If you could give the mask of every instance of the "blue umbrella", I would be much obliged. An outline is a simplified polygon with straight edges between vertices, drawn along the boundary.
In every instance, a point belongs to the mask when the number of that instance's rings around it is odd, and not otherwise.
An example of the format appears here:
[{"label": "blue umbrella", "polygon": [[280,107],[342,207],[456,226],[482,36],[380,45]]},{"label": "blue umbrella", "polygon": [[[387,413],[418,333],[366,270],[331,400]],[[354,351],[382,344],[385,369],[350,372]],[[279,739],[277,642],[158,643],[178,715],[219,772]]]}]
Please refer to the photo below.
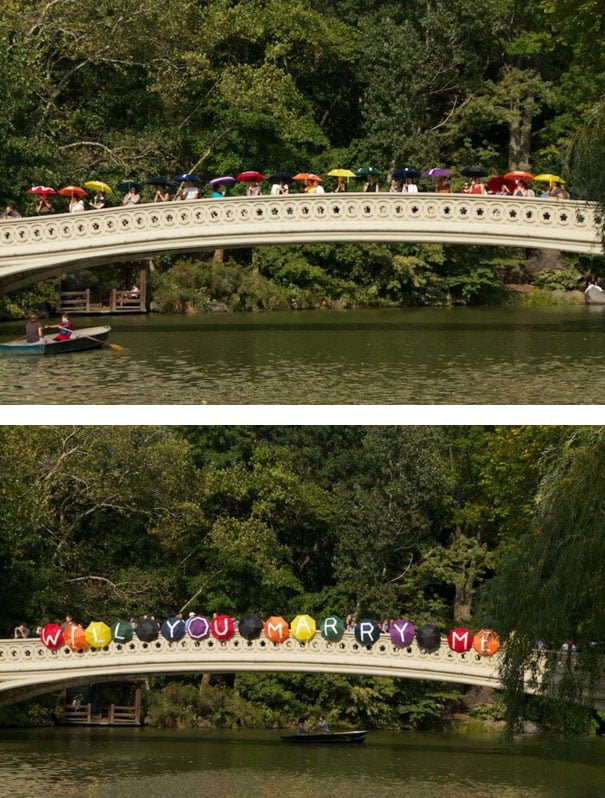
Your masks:
[{"label": "blue umbrella", "polygon": [[172,179],[177,182],[191,182],[201,184],[201,179],[193,174],[180,174],[182,175],[177,175]]},{"label": "blue umbrella", "polygon": [[404,179],[411,178],[416,179],[420,178],[420,171],[413,167],[404,167],[396,170],[393,174],[393,178],[398,179]]},{"label": "blue umbrella", "polygon": [[177,641],[182,639],[186,632],[186,625],[184,620],[175,616],[171,616],[162,623],[161,629],[161,633],[164,638],[169,641]]},{"label": "blue umbrella", "polygon": [[375,621],[367,619],[361,619],[356,625],[354,630],[355,638],[359,644],[371,646],[380,638],[380,629],[378,625]]}]

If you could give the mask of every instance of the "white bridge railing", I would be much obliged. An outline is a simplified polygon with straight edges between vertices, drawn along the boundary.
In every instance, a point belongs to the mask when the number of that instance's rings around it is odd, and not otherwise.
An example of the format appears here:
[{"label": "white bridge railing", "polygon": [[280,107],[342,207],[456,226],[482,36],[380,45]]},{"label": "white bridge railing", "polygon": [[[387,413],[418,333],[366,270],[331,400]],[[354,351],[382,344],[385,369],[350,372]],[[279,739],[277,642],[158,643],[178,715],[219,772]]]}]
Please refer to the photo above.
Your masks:
[{"label": "white bridge railing", "polygon": [[341,195],[309,195],[245,197],[151,204],[86,212],[0,221],[0,290],[6,291],[44,277],[110,262],[135,260],[163,253],[301,243],[350,242],[429,242],[543,248],[598,254],[602,252],[600,215],[594,204],[578,201],[560,201],[489,196],[449,195],[427,193],[418,195],[353,193]]}]

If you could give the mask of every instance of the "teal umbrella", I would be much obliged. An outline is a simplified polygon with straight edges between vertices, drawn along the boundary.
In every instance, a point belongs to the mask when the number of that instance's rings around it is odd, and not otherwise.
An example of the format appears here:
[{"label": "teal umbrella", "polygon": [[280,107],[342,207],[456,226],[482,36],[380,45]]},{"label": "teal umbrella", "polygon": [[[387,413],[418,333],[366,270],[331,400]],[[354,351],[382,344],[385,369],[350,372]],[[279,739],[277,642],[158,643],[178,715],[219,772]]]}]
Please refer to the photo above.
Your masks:
[{"label": "teal umbrella", "polygon": [[133,186],[139,193],[142,189],[142,184],[134,179],[124,179],[116,187],[117,191],[121,191],[128,192]]},{"label": "teal umbrella", "polygon": [[324,618],[319,626],[319,630],[322,637],[326,640],[335,642],[342,639],[345,629],[345,624],[343,619],[337,616],[329,616]]},{"label": "teal umbrella", "polygon": [[114,642],[119,643],[124,643],[129,642],[133,639],[134,631],[132,624],[124,620],[118,620],[112,624],[111,629]]},{"label": "teal umbrella", "polygon": [[357,177],[368,177],[366,176],[382,177],[382,172],[376,168],[370,167],[363,167],[356,170]]}]

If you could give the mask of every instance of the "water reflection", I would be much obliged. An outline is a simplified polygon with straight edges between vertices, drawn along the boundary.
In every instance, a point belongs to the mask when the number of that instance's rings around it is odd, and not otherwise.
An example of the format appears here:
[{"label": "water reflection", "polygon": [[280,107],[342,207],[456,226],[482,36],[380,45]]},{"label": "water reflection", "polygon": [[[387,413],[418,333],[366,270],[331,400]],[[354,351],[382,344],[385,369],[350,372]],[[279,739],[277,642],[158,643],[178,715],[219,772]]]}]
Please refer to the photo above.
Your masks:
[{"label": "water reflection", "polygon": [[[248,315],[119,317],[112,319],[112,340],[129,348],[125,353],[103,350],[58,357],[0,357],[0,380],[3,403],[80,403],[174,403],[178,404],[223,403],[601,403],[605,385],[602,366],[605,319],[603,308],[563,307],[519,310],[511,308],[446,308],[336,312],[273,313]],[[0,341],[20,335],[21,324],[0,324]],[[78,325],[103,323],[103,318],[78,318]]]}]

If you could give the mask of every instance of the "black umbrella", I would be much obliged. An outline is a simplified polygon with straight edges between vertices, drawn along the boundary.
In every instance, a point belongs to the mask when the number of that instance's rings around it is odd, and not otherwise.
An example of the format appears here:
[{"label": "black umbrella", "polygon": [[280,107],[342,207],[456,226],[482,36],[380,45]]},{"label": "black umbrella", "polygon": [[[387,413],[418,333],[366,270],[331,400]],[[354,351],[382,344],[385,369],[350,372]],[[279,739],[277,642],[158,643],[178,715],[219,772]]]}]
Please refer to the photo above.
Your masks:
[{"label": "black umbrella", "polygon": [[154,176],[146,181],[147,185],[156,186],[174,187],[176,184],[173,180],[159,176]]},{"label": "black umbrella", "polygon": [[263,623],[259,616],[252,614],[246,614],[240,619],[238,629],[240,635],[247,640],[253,640],[259,637],[263,629]]},{"label": "black umbrella", "polygon": [[143,619],[137,623],[136,629],[135,631],[138,638],[144,642],[151,642],[157,639],[159,634],[159,627],[156,621],[149,619]]},{"label": "black umbrella", "polygon": [[380,628],[375,621],[368,619],[362,619],[355,625],[354,634],[357,642],[363,645],[372,645],[380,638]]},{"label": "black umbrella", "polygon": [[435,651],[440,647],[441,641],[441,635],[439,627],[433,624],[424,624],[416,630],[416,639],[419,646],[429,652]]},{"label": "black umbrella", "polygon": [[290,183],[292,181],[292,177],[290,174],[282,172],[283,173],[275,173],[271,175],[267,179],[267,181],[274,184],[282,182],[286,183]]},{"label": "black umbrella", "polygon": [[480,166],[469,166],[471,167],[466,167],[460,170],[460,174],[466,177],[478,177],[476,178],[485,177],[488,175],[488,171]]},{"label": "black umbrella", "polygon": [[398,168],[393,174],[393,178],[398,180],[411,178],[414,179],[419,179],[421,175],[420,171],[416,168],[412,167],[406,167],[402,168]]}]

